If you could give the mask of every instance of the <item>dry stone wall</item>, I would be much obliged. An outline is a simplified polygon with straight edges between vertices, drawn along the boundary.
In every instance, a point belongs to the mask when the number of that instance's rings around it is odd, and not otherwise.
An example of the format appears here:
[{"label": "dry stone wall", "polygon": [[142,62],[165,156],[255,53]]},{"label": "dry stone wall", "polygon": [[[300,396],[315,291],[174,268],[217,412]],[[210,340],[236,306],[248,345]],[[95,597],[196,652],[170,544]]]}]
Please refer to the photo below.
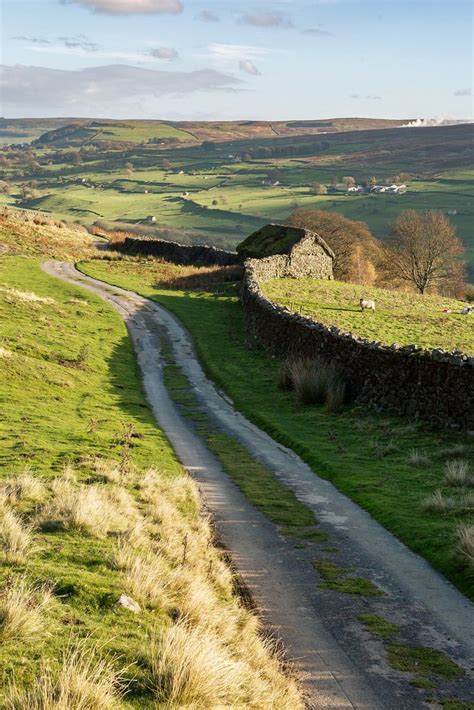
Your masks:
[{"label": "dry stone wall", "polygon": [[318,355],[334,363],[344,375],[349,385],[350,392],[355,401],[366,404],[376,409],[430,421],[437,424],[474,432],[474,358],[460,352],[425,351],[414,345],[401,347],[389,346],[359,338],[334,326],[329,327],[271,302],[261,291],[261,283],[283,274],[285,266],[284,255],[259,260],[249,259],[245,263],[242,298],[247,326],[250,333],[273,354],[280,358],[291,357],[313,357]]},{"label": "dry stone wall", "polygon": [[206,245],[184,245],[174,242],[158,239],[153,239],[126,237],[120,250],[129,254],[137,254],[148,255],[158,257],[179,265],[190,265],[205,266],[214,265],[225,266],[239,264],[240,260],[237,254]]}]

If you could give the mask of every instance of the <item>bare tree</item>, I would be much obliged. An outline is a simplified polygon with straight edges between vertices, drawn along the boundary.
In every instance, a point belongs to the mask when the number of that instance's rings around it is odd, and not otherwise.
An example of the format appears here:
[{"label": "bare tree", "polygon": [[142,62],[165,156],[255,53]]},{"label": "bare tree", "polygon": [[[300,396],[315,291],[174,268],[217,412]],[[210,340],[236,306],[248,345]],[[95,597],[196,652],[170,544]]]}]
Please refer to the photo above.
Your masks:
[{"label": "bare tree", "polygon": [[315,195],[326,195],[328,191],[326,185],[320,183],[316,181],[313,185],[313,191]]},{"label": "bare tree", "polygon": [[411,283],[422,294],[430,287],[438,287],[449,286],[461,277],[464,265],[461,259],[464,252],[463,246],[457,237],[454,227],[443,213],[434,211],[418,212],[414,210],[409,210],[400,214],[392,225],[392,237],[388,244],[385,261],[386,270],[392,277]]}]

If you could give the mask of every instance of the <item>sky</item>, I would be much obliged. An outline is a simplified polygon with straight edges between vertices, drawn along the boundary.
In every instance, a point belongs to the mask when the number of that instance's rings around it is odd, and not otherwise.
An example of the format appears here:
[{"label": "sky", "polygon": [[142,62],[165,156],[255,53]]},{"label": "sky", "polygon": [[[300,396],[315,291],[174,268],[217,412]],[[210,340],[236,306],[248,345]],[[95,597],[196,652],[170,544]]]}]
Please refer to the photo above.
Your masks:
[{"label": "sky", "polygon": [[8,118],[58,116],[190,120],[280,120],[363,116],[379,118],[413,119],[440,116],[460,119],[472,117],[473,6],[470,0],[45,0],[0,0],[2,40],[0,114]]}]

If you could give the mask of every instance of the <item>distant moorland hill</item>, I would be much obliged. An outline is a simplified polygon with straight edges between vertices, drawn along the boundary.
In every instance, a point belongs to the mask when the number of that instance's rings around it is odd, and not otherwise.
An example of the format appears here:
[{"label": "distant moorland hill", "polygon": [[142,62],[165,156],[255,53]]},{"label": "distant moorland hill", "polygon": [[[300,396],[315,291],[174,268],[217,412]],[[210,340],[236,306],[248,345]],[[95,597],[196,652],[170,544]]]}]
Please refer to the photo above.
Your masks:
[{"label": "distant moorland hill", "polygon": [[387,238],[396,215],[405,210],[437,210],[448,216],[465,246],[473,280],[474,276],[473,198],[474,128],[472,124],[426,127],[401,127],[402,121],[357,118],[266,122],[251,121],[215,122],[121,121],[53,118],[0,121],[1,140],[9,143],[0,150],[0,203],[45,212],[57,219],[72,220],[87,225],[147,233],[180,241],[205,242],[232,249],[249,234],[269,222],[284,222],[298,208],[325,209],[366,223],[377,238]]}]

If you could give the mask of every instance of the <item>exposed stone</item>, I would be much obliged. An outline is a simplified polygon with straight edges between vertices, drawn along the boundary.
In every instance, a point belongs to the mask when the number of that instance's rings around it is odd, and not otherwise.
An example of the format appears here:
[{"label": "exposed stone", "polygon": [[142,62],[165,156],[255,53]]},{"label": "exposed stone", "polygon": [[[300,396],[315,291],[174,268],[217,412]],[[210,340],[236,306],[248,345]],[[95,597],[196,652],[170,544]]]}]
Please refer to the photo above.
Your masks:
[{"label": "exposed stone", "polygon": [[236,253],[225,251],[212,246],[202,245],[183,245],[178,243],[160,239],[150,238],[126,237],[120,251],[130,254],[140,254],[149,255],[162,258],[172,263],[183,265],[191,265],[204,266],[213,265],[226,266],[240,264],[240,259]]},{"label": "exposed stone", "polygon": [[395,343],[391,346],[369,341],[338,330],[335,326],[327,326],[274,305],[262,292],[260,284],[281,275],[283,255],[260,259],[248,259],[245,263],[242,296],[247,326],[250,333],[274,355],[280,358],[291,357],[312,357],[319,354],[334,363],[346,377],[354,399],[376,409],[424,419],[437,424],[470,431],[474,430],[474,357],[458,352],[448,352],[438,349],[427,351],[414,344],[405,346]]},{"label": "exposed stone", "polygon": [[132,598],[124,594],[119,597],[118,603],[125,608],[135,613],[141,612],[141,608],[139,604]]}]

